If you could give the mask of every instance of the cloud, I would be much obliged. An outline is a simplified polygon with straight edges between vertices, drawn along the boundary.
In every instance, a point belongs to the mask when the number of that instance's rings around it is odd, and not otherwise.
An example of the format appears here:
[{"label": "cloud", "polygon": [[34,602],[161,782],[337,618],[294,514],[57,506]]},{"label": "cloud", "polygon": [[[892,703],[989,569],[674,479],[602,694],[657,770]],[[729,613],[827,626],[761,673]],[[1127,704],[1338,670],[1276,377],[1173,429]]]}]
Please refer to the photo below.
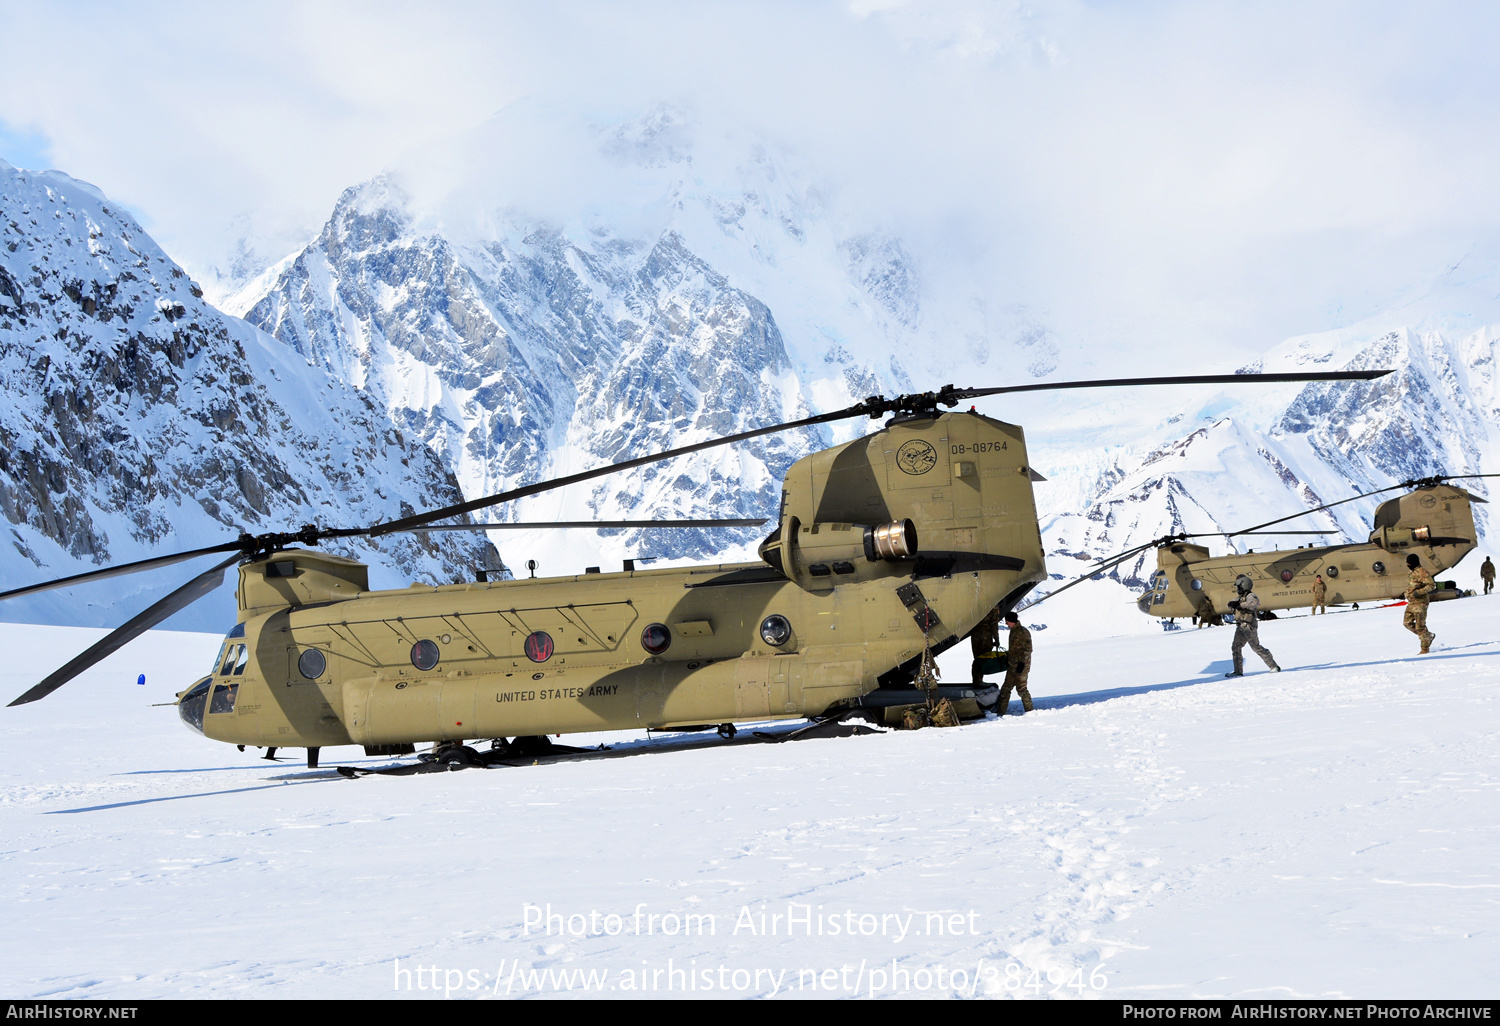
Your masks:
[{"label": "cloud", "polygon": [[576,140],[548,126],[548,110],[604,123],[630,120],[664,102],[692,112],[696,132],[757,134],[794,155],[842,214],[897,230],[920,252],[973,262],[1006,303],[1023,299],[1075,335],[1123,338],[1152,330],[1257,348],[1388,297],[1441,266],[1500,221],[1494,117],[1500,90],[1484,41],[1495,38],[1497,15],[1486,5],[1151,3],[859,3],[468,4],[46,5],[7,3],[0,11],[14,45],[0,69],[0,117],[16,132],[45,136],[54,164],[130,205],[166,248],[196,271],[226,263],[242,236],[271,260],[314,233],[342,189],[392,166],[463,150],[472,161],[496,111],[529,111],[534,133],[510,132],[506,151],[483,153],[521,194],[579,195],[599,180],[576,169]]}]

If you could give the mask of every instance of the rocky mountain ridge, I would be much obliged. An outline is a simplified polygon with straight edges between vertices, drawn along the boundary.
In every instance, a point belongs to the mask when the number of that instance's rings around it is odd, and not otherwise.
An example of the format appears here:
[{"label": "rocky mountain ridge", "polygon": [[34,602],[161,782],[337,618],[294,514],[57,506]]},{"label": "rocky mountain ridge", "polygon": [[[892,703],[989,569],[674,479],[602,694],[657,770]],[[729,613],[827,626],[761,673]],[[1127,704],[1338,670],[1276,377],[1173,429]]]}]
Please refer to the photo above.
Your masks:
[{"label": "rocky mountain ridge", "polygon": [[[332,373],[378,397],[394,421],[441,453],[467,493],[476,495],[855,403],[866,397],[938,386],[952,377],[948,355],[980,366],[997,354],[1039,376],[1056,370],[1058,350],[1048,330],[1022,311],[947,304],[901,238],[872,224],[846,225],[828,211],[820,188],[801,179],[793,159],[753,140],[710,152],[690,118],[664,107],[633,121],[589,129],[602,190],[570,217],[541,215],[473,183],[439,199],[412,197],[405,183],[420,176],[390,173],[345,191],[318,237],[233,299],[228,307]],[[769,437],[611,478],[594,487],[522,501],[495,516],[516,520],[775,515],[781,475],[794,459],[868,429],[862,421]],[[649,530],[595,543],[617,555],[703,559],[748,554],[764,532],[672,532]],[[528,551],[561,553],[566,542],[507,534]],[[965,341],[950,355],[943,341],[955,330]]]},{"label": "rocky mountain ridge", "polygon": [[[131,217],[92,187],[57,172],[31,173],[0,163],[0,376],[8,400],[0,406],[0,503],[11,545],[0,546],[4,578],[14,586],[152,555],[222,542],[243,531],[291,530],[306,522],[343,526],[375,522],[461,500],[458,484],[427,445],[405,435],[360,391],[306,364],[283,345],[205,302],[200,290]],[[185,574],[162,571],[11,601],[2,613],[10,619],[111,626],[185,580]],[[478,565],[499,566],[495,552],[483,539],[410,535],[388,543],[346,545],[344,551],[371,562],[372,577],[390,585],[463,579]],[[233,619],[233,596],[203,602],[170,622],[218,629]]]},{"label": "rocky mountain ridge", "polygon": [[[1418,315],[1413,327],[1382,328],[1379,323],[1285,342],[1246,371],[1391,368],[1394,373],[1370,382],[1309,383],[1277,402],[1207,403],[1220,414],[1212,422],[1161,442],[1142,455],[1121,459],[1101,480],[1086,511],[1057,514],[1046,525],[1046,538],[1055,548],[1053,577],[1084,572],[1089,561],[1171,533],[1233,531],[1403,482],[1438,475],[1477,475],[1500,470],[1500,404],[1494,372],[1500,323],[1441,327]],[[1318,543],[1365,540],[1376,504],[1399,493],[1389,491],[1279,525],[1285,530],[1327,531]],[[1264,536],[1208,541],[1214,552],[1296,546],[1312,540]],[[1128,588],[1139,589],[1156,565],[1152,550],[1110,573]],[[1488,481],[1477,477],[1455,481],[1482,499],[1493,492]],[[1489,514],[1481,502],[1473,511],[1482,536]]]}]

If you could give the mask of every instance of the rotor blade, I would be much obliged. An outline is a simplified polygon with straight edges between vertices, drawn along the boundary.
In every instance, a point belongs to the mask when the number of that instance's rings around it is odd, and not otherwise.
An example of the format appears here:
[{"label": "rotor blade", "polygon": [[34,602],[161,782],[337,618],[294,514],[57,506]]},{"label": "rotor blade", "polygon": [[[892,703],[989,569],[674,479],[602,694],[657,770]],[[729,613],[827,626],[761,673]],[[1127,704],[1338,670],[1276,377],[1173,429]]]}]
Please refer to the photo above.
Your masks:
[{"label": "rotor blade", "polygon": [[955,406],[960,400],[1004,393],[1079,388],[1167,384],[1283,382],[1369,380],[1390,374],[1390,369],[1299,374],[1238,374],[1116,379],[1045,383],[985,389],[955,389],[951,384],[935,392],[899,396],[891,400],[877,395],[846,409],[725,436],[541,482],[369,528],[369,537],[410,530],[430,523],[573,484],[700,451],[766,435],[861,416],[874,417],[899,410],[936,409],[937,404]]},{"label": "rotor blade", "polygon": [[1129,557],[1152,547],[1195,537],[1220,537],[1229,538],[1252,534],[1269,535],[1324,535],[1344,532],[1338,531],[1262,531],[1267,527],[1349,502],[1404,487],[1413,487],[1424,482],[1465,478],[1500,477],[1500,474],[1478,474],[1474,475],[1443,476],[1438,478],[1415,479],[1374,491],[1358,495],[1284,517],[1236,532],[1199,532],[1164,536],[1136,547],[1109,559],[1117,560]]},{"label": "rotor blade", "polygon": [[[1256,532],[1262,527],[1272,526],[1305,515],[1389,491],[1404,488],[1412,488],[1426,485],[1433,486],[1444,481],[1462,479],[1500,477],[1500,474],[1474,474],[1472,475],[1437,475],[1425,478],[1412,479],[1401,483],[1326,504],[1322,506],[1275,520],[1235,533],[1235,535]],[[1470,498],[1486,501],[1479,497],[1470,495]]]},{"label": "rotor blade", "polygon": [[682,528],[756,527],[767,524],[767,518],[741,519],[665,520],[572,521],[463,524],[453,525],[420,526],[407,529],[412,532],[496,530],[571,529]]},{"label": "rotor blade", "polygon": [[1323,535],[1344,533],[1338,530],[1331,529],[1327,530],[1258,531],[1218,532],[1202,532],[1190,533],[1172,536],[1173,540],[1203,537],[1232,537],[1251,534],[1262,536],[1301,535]]},{"label": "rotor blade", "polygon": [[1075,579],[1074,580],[1050,592],[1045,593],[1028,602],[1021,605],[1017,611],[1029,609],[1051,597],[1094,577],[1097,574],[1091,573]]},{"label": "rotor blade", "polygon": [[[1092,572],[1097,574],[1102,569],[1109,569],[1128,559],[1153,547],[1159,547],[1192,538],[1203,537],[1232,537],[1239,534],[1249,534],[1257,532],[1198,532],[1163,536],[1114,555],[1100,559],[1096,565],[1100,568]],[[1258,532],[1264,535],[1324,535],[1342,532],[1331,531],[1300,531]]]},{"label": "rotor blade", "polygon": [[1350,502],[1404,487],[1408,487],[1408,483],[1402,483],[1375,490],[1371,492],[1359,494],[1346,499],[1340,500],[1261,524],[1243,531],[1226,534],[1225,537],[1232,537],[1242,534],[1253,533],[1265,527],[1271,526]]},{"label": "rotor blade", "polygon": [[224,570],[240,561],[241,555],[237,554],[200,575],[154,604],[100,640],[8,705],[13,707],[39,700],[170,616],[213,591],[222,583]]},{"label": "rotor blade", "polygon": [[75,575],[0,593],[0,600],[17,597],[82,583],[159,568],[205,555],[240,550],[242,546],[239,540],[217,545],[164,556],[160,556]]},{"label": "rotor blade", "polygon": [[1179,535],[1175,534],[1157,538],[1124,551],[1108,557],[1104,557],[1096,561],[1096,566],[1104,568],[1110,568],[1148,549],[1176,542],[1192,535]]},{"label": "rotor blade", "polygon": [[954,389],[953,396],[962,399],[1009,393],[1099,387],[1129,387],[1151,385],[1192,384],[1271,383],[1372,380],[1390,374],[1391,369],[1314,373],[1259,373],[1175,376],[1139,378],[1103,379],[1066,382],[1051,382],[983,389]]},{"label": "rotor blade", "polygon": [[[1432,478],[1416,479],[1407,483],[1414,486],[1421,484],[1436,483],[1454,480],[1500,477],[1500,474],[1441,475]],[[1469,494],[1468,497],[1471,501],[1475,501],[1487,504],[1489,500],[1477,495]]]},{"label": "rotor blade", "polygon": [[415,529],[429,523],[558,488],[711,448],[766,435],[858,416],[872,415],[873,406],[868,402],[839,411],[717,438],[541,482],[396,521],[372,526],[368,531],[371,537]]},{"label": "rotor blade", "polygon": [[1276,535],[1325,535],[1343,532],[1335,530],[1298,530],[1294,531],[1243,531],[1231,533],[1227,532],[1220,532],[1215,534],[1226,537],[1247,534]]},{"label": "rotor blade", "polygon": [[1045,600],[1067,590],[1076,585],[1095,578],[1110,570],[1141,550],[1135,550],[1128,554],[1115,558],[1106,565],[1102,565],[1075,579],[1020,606],[1022,610],[1031,608]]}]

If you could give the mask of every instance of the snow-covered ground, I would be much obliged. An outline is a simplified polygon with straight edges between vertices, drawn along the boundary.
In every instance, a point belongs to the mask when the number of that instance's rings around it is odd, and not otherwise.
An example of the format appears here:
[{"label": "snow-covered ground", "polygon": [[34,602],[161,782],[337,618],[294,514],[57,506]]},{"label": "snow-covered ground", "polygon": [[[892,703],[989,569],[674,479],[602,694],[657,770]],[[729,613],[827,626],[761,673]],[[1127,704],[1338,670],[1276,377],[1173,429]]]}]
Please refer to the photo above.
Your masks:
[{"label": "snow-covered ground", "polygon": [[[1500,662],[1499,599],[1477,598],[1433,606],[1434,653],[1422,658],[1393,607],[1267,623],[1261,637],[1289,672],[1268,674],[1250,654],[1249,677],[1227,681],[1229,628],[1059,643],[1053,631],[1038,632],[1033,713],[951,729],[827,740],[682,748],[662,741],[635,757],[406,777],[343,778],[292,759],[276,766],[189,733],[162,702],[200,673],[219,643],[213,635],[152,633],[42,702],[0,712],[0,860],[5,926],[0,991],[15,997],[486,997],[582,990],[589,979],[610,994],[741,996],[963,995],[1145,998],[1230,997],[1492,998],[1500,952]],[[100,632],[1,624],[0,699],[17,694]],[[324,766],[379,763],[350,748],[324,751]],[[945,655],[948,681],[967,677],[965,652]]]}]

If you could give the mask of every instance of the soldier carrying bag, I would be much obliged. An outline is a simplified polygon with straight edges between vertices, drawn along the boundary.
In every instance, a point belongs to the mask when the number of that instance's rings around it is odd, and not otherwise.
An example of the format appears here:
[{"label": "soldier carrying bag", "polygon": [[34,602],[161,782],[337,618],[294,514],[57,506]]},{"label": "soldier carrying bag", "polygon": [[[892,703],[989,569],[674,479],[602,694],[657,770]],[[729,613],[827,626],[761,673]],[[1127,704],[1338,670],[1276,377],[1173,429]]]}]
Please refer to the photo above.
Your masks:
[{"label": "soldier carrying bag", "polygon": [[987,675],[1005,672],[1008,668],[1008,660],[1006,651],[1001,650],[985,653],[979,657],[978,664],[981,673]]}]

